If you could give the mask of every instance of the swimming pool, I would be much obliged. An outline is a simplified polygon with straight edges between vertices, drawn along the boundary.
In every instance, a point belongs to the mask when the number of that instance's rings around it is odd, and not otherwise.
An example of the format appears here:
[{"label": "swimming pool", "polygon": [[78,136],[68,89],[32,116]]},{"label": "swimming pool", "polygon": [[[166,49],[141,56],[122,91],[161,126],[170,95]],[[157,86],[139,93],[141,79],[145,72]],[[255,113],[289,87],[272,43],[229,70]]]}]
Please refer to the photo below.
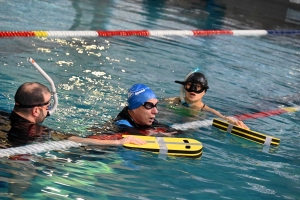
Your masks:
[{"label": "swimming pool", "polygon": [[[294,107],[300,105],[300,97],[299,36],[290,35],[254,37],[225,36],[189,37],[170,36],[166,37],[52,38],[1,38],[0,110],[8,112],[13,108],[13,98],[15,91],[20,84],[27,81],[37,81],[49,85],[26,60],[30,56],[52,77],[58,89],[59,105],[58,111],[43,123],[51,128],[80,135],[88,135],[87,128],[96,124],[100,125],[109,119],[114,118],[126,103],[126,91],[133,83],[143,83],[149,85],[160,98],[179,96],[179,87],[173,80],[182,80],[187,73],[199,66],[207,78],[210,88],[204,98],[205,103],[227,115],[236,115],[276,109],[280,107]],[[0,193],[1,200],[16,197],[27,199],[201,199],[298,199],[300,186],[299,177],[299,168],[300,160],[298,150],[300,140],[299,111],[281,115],[244,121],[251,129],[280,138],[281,142],[279,147],[266,150],[261,145],[236,137],[210,126],[185,131],[182,136],[198,139],[204,145],[203,156],[199,159],[169,157],[165,160],[159,159],[157,155],[147,152],[133,151],[119,147],[93,148],[89,149],[81,148],[47,152],[34,155],[27,161],[15,161],[1,158]],[[100,1],[92,0],[83,2],[60,0],[53,3],[46,1],[25,1],[1,2],[0,31],[25,30],[182,30],[265,29],[300,29],[297,14],[300,10],[297,4],[274,1],[270,13],[260,10],[270,4],[263,1],[256,3],[245,1],[243,5],[234,1],[136,1],[132,0],[120,1]],[[168,124],[185,123],[185,118],[171,111],[166,106],[161,105],[158,120]],[[214,118],[208,114],[207,119]]]}]

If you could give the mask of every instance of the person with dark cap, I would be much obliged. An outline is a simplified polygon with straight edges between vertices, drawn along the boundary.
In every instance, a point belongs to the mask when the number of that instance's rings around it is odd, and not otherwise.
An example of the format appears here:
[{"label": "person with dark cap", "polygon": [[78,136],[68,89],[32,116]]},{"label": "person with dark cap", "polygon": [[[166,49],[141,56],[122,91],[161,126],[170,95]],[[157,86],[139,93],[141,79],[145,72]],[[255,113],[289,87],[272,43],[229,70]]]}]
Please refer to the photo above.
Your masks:
[{"label": "person with dark cap", "polygon": [[7,135],[8,143],[8,147],[14,147],[23,145],[34,142],[43,142],[49,140],[69,140],[80,143],[90,145],[120,145],[125,143],[140,144],[145,144],[146,142],[140,139],[131,136],[117,140],[114,139],[110,140],[102,140],[91,138],[84,138],[69,134],[60,133],[56,131],[52,130],[47,127],[41,125],[45,118],[50,115],[49,112],[51,109],[51,93],[49,89],[44,85],[40,83],[36,82],[28,82],[21,85],[18,89],[15,95],[15,105],[13,110],[10,115],[11,127]]},{"label": "person with dark cap", "polygon": [[174,134],[181,133],[180,131],[173,129],[166,125],[159,123],[155,118],[158,113],[157,104],[158,106],[158,100],[154,92],[147,86],[143,84],[134,84],[128,91],[128,97],[127,101],[129,105],[123,108],[123,109],[112,122],[118,127],[118,132],[121,132],[129,134],[138,135],[145,135],[166,136],[170,136]]},{"label": "person with dark cap", "polygon": [[176,104],[181,104],[184,106],[194,110],[203,111],[209,112],[229,122],[230,123],[249,130],[249,127],[245,125],[242,121],[234,119],[235,118],[228,117],[222,114],[218,111],[212,108],[211,108],[202,101],[202,99],[206,93],[209,88],[207,79],[206,78],[202,73],[196,71],[189,74],[188,75],[184,81],[174,81],[182,85],[180,93],[180,97],[171,98],[166,100],[171,100],[171,101]]}]

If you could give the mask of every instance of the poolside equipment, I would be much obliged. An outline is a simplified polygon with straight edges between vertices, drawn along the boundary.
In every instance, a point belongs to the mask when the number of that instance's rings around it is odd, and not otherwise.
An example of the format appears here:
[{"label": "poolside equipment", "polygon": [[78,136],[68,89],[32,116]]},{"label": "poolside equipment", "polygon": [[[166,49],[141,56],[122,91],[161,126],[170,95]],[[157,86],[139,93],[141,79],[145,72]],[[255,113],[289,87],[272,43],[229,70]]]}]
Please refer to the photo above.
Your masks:
[{"label": "poolside equipment", "polygon": [[39,65],[30,57],[26,60],[29,62],[41,73],[46,80],[50,83],[51,89],[52,90],[51,93],[53,95],[54,99],[54,104],[50,110],[49,109],[49,113],[50,115],[54,113],[57,108],[58,103],[58,99],[56,89],[53,81]]},{"label": "poolside equipment", "polygon": [[[197,158],[202,156],[202,150],[203,148],[202,143],[194,139],[186,138],[163,137],[143,136],[141,136],[133,135],[134,137],[142,139],[148,142],[144,145],[124,144],[123,145],[124,147],[137,150],[141,150],[148,151],[159,154],[159,157],[164,158],[168,155],[171,156],[179,156],[192,157]],[[123,137],[128,137],[128,135],[124,135]]]},{"label": "poolside equipment", "polygon": [[300,30],[114,30],[110,31],[106,30],[90,30],[78,31],[74,30],[72,31],[0,31],[0,37],[102,37],[125,36],[141,36],[148,37],[155,36],[153,37],[166,36],[201,36],[222,35],[247,36],[252,36],[275,35],[296,35],[300,34]]},{"label": "poolside equipment", "polygon": [[236,136],[255,142],[260,144],[267,145],[273,145],[278,146],[280,142],[280,139],[275,137],[266,135],[255,131],[249,130],[244,129],[224,121],[218,119],[214,119],[212,125],[223,131],[226,131]]}]

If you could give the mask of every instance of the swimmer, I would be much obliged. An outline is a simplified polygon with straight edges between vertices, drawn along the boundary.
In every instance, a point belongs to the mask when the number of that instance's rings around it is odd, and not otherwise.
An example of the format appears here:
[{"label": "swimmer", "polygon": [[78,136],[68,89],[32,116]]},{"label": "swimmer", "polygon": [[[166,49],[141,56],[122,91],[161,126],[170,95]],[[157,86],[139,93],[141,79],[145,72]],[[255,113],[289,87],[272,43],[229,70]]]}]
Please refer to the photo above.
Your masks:
[{"label": "swimmer", "polygon": [[229,122],[230,123],[249,130],[249,127],[245,125],[242,121],[229,117],[226,116],[222,114],[218,111],[212,108],[211,108],[202,101],[202,99],[205,95],[208,89],[209,89],[208,82],[206,78],[202,73],[198,72],[194,72],[188,76],[185,81],[174,81],[179,84],[183,85],[184,91],[182,89],[180,97],[178,97],[166,99],[167,101],[171,101],[176,104],[181,104],[186,107],[199,111],[204,111],[209,112]]},{"label": "swimmer", "polygon": [[134,84],[128,91],[128,99],[127,97],[128,106],[124,107],[122,111],[118,114],[113,123],[119,128],[118,132],[126,132],[130,134],[141,135],[153,135],[170,136],[174,134],[181,133],[181,131],[173,129],[166,125],[160,124],[155,118],[158,113],[157,104],[158,106],[158,100],[156,96],[152,90],[147,86],[143,84]]},{"label": "swimmer", "polygon": [[44,85],[37,82],[28,82],[21,85],[18,89],[15,95],[15,105],[13,110],[10,115],[11,127],[7,135],[8,142],[11,147],[17,146],[24,145],[30,142],[35,142],[37,141],[42,142],[46,140],[60,140],[65,139],[84,144],[91,145],[119,145],[127,143],[137,144],[138,145],[145,144],[146,142],[140,139],[131,136],[117,140],[102,140],[90,138],[85,138],[79,137],[75,135],[59,133],[46,127],[41,125],[45,118],[50,115],[49,112],[51,109],[51,93],[49,89]]}]

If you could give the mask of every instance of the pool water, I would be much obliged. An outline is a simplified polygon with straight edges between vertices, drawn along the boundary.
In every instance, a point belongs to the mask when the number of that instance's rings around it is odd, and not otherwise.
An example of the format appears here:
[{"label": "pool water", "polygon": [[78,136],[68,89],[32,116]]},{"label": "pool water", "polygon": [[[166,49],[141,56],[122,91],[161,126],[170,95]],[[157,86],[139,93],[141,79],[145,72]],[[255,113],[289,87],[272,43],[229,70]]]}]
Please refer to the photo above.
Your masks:
[{"label": "pool water", "polygon": [[[14,104],[13,98],[16,90],[23,82],[36,81],[48,85],[47,81],[42,77],[26,59],[30,56],[45,70],[55,83],[58,91],[59,105],[56,113],[43,123],[53,129],[82,136],[90,134],[88,127],[99,126],[117,115],[126,104],[126,93],[128,88],[135,83],[143,83],[152,88],[160,99],[179,96],[179,85],[173,81],[183,79],[191,71],[198,67],[206,75],[210,88],[203,99],[206,104],[226,115],[237,115],[278,109],[280,107],[296,107],[300,105],[300,41],[299,35],[283,35],[256,37],[220,35],[205,37],[181,37],[177,36],[155,37],[43,38],[0,38],[0,85],[0,111],[10,112]],[[279,147],[268,147],[237,137],[211,126],[200,127],[184,131],[181,136],[200,140],[203,145],[203,156],[199,159],[176,157],[159,158],[157,154],[126,149],[122,147],[84,147],[53,151],[28,156],[27,161],[18,161],[0,158],[0,199],[7,199],[203,199],[300,199],[300,160],[298,148],[300,144],[300,112],[289,112],[285,114],[243,121],[253,130],[282,139]],[[154,1],[125,0],[103,1],[90,0],[82,2],[73,0],[45,1],[2,1],[0,9],[0,31],[75,30],[253,30],[261,29],[266,30],[300,30],[300,5],[295,1],[231,1],[227,0],[213,1]],[[172,108],[168,105],[161,103],[157,120],[170,125],[215,118],[210,114],[202,115],[198,117],[189,117],[181,107]]]}]

